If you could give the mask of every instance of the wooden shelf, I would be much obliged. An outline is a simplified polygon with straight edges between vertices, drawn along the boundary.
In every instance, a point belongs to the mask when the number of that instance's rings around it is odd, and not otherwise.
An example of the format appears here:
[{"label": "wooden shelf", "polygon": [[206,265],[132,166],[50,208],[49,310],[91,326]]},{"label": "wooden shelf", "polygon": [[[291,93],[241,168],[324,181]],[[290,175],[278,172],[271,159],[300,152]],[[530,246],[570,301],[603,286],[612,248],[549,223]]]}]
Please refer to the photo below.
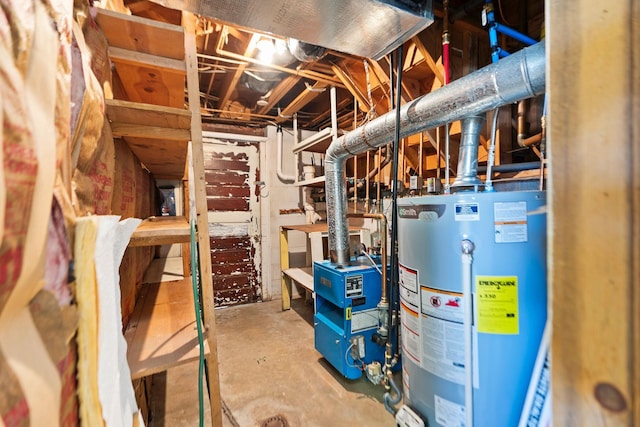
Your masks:
[{"label": "wooden shelf", "polygon": [[317,187],[319,188],[324,187],[325,180],[325,176],[319,176],[312,179],[294,182],[296,186],[302,186]]},{"label": "wooden shelf", "polygon": [[301,141],[296,144],[292,149],[295,155],[296,154],[303,151],[321,152],[324,153],[330,144],[333,136],[331,128],[326,128],[311,136]]},{"label": "wooden shelf", "polygon": [[105,34],[109,45],[109,54],[115,68],[114,79],[119,79],[128,100],[137,102],[183,108],[186,71],[185,60],[185,36],[183,27],[106,10],[98,9],[96,21]]},{"label": "wooden shelf", "polygon": [[151,173],[158,179],[181,179],[184,175],[189,142],[191,135],[191,112],[183,109],[121,100],[106,100],[106,114],[111,126],[113,137],[122,137],[134,153]]},{"label": "wooden shelf", "polygon": [[166,244],[190,242],[191,235],[189,224],[185,217],[177,216],[168,216],[164,217],[150,217],[144,220],[136,229],[131,237],[129,247],[162,245]]},{"label": "wooden shelf", "polygon": [[184,28],[180,26],[140,17],[97,8],[96,21],[105,34],[110,46],[157,56],[182,60],[184,59]]},{"label": "wooden shelf", "polygon": [[[199,349],[192,292],[191,277],[181,280],[149,284],[142,287],[140,295],[129,324],[125,332],[125,336],[128,346],[127,357],[131,372],[132,379],[144,377],[199,358]],[[205,355],[209,352],[205,339]]]},{"label": "wooden shelf", "polygon": [[283,270],[283,274],[291,278],[294,282],[298,283],[311,292],[315,291],[314,290],[313,267],[303,267],[301,268],[291,268]]},{"label": "wooden shelf", "polygon": [[[183,140],[190,140],[191,118],[191,112],[185,109],[162,106],[122,100],[109,99],[105,100],[107,117],[112,124],[126,124],[159,128],[163,131],[178,130],[188,131],[188,133],[184,133]],[[157,136],[152,134],[147,137],[154,138]]]}]

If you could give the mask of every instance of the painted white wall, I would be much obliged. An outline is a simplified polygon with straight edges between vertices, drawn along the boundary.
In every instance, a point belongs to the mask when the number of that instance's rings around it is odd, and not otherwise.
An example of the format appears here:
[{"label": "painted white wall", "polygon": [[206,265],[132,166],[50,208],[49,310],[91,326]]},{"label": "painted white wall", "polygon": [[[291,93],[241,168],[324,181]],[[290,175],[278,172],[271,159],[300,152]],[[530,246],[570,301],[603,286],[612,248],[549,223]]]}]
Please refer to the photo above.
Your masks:
[{"label": "painted white wall", "polygon": [[[292,182],[282,182],[277,175],[277,144],[276,127],[270,125],[267,129],[268,140],[261,145],[261,180],[265,182],[261,197],[262,223],[263,273],[263,300],[279,299],[281,295],[280,247],[280,226],[302,224],[306,222],[305,215],[301,213],[291,214],[280,214],[280,210],[301,208],[304,196],[302,187],[295,186]],[[296,157],[292,152],[294,138],[291,129],[283,129],[283,174],[296,176],[301,173]],[[289,246],[292,264],[304,265],[306,253],[306,238],[305,233],[291,232],[289,238]],[[310,165],[310,158],[308,153],[304,153],[303,162]],[[308,138],[313,132],[301,131],[301,138]],[[318,165],[320,157],[315,153],[315,160]]]},{"label": "painted white wall", "polygon": [[[304,187],[299,187],[290,182],[284,182],[277,177],[277,128],[271,125],[267,130],[268,140],[260,144],[260,179],[265,183],[260,200],[261,206],[261,212],[263,295],[263,300],[279,299],[281,295],[280,244],[280,225],[294,225],[307,223],[305,213],[287,214],[280,214],[280,210],[303,208],[304,196]],[[323,155],[316,153],[302,153],[300,162],[292,152],[294,137],[291,129],[283,129],[283,175],[300,176],[302,173],[302,164],[309,165],[313,162],[316,166],[316,174],[320,175],[323,171],[321,166],[324,162]],[[307,239],[305,233],[290,230],[289,236],[290,265],[293,267],[306,265]],[[373,238],[380,235],[377,221],[367,219],[362,222],[362,226],[369,228]],[[302,131],[299,138],[303,139],[312,136],[315,132]],[[299,289],[293,286],[293,297],[299,296]],[[364,242],[368,245],[372,242]]]}]

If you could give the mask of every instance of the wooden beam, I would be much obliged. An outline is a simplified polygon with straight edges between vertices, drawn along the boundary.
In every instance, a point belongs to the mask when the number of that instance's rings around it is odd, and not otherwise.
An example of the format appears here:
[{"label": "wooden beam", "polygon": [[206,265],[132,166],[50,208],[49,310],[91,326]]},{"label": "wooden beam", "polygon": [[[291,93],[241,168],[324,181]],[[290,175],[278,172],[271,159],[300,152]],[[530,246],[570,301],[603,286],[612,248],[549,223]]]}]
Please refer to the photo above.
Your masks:
[{"label": "wooden beam", "polygon": [[437,65],[435,61],[428,50],[417,35],[411,39],[423,56],[425,61],[440,83],[444,85],[444,76],[443,69]]},{"label": "wooden beam", "polygon": [[202,135],[202,126],[200,114],[200,101],[199,90],[198,63],[196,47],[196,16],[190,13],[183,11],[183,25],[185,29],[185,58],[187,69],[187,84],[189,103],[189,108],[192,114],[192,133],[191,152],[193,168],[194,195],[190,195],[195,199],[198,244],[200,256],[201,282],[204,322],[210,352],[206,360],[209,374],[209,394],[211,410],[212,427],[222,427],[222,402],[220,392],[214,298],[208,227],[206,187],[204,168],[204,157]]},{"label": "wooden beam", "polygon": [[[330,109],[323,112],[310,121],[307,126],[310,128],[319,128],[330,127],[331,113]],[[347,107],[352,101],[347,97],[343,97],[338,100],[336,107],[337,111],[341,111],[347,108]],[[338,127],[339,129],[343,129],[346,127],[339,125],[342,119],[338,117],[339,126]],[[353,113],[348,111],[349,120],[353,120],[351,118]],[[325,122],[327,122],[325,126]]]},{"label": "wooden beam", "polygon": [[277,117],[275,121],[279,123],[288,120],[286,116],[291,116],[317,97],[323,92],[316,91],[325,88],[329,85],[323,82],[317,82],[310,90],[306,90],[299,94],[285,109],[281,111],[281,115],[285,117]]},{"label": "wooden beam", "polygon": [[[226,83],[226,89],[220,99],[218,104],[221,109],[226,109],[227,104],[236,89],[238,82],[242,76],[248,64],[239,64],[236,70]],[[242,56],[252,56],[255,50],[257,43],[260,38],[258,34],[253,34],[250,38]],[[218,48],[221,49],[224,38],[220,37],[218,41]]]},{"label": "wooden beam", "polygon": [[279,84],[272,89],[271,94],[268,99],[268,104],[260,109],[255,113],[260,115],[267,114],[296,84],[300,81],[301,77],[291,75],[281,80]]},{"label": "wooden beam", "polygon": [[548,122],[548,145],[552,162],[549,197],[548,261],[551,297],[549,301],[552,331],[551,354],[553,425],[570,427],[639,426],[640,422],[640,148],[640,86],[640,4],[636,1],[608,2],[605,9],[597,0],[578,0],[574,2],[547,2],[547,84],[549,100]]},{"label": "wooden beam", "polygon": [[349,77],[338,65],[331,67],[334,73],[340,80],[349,91],[358,101],[358,105],[362,111],[368,112],[370,109],[368,98],[362,93],[355,83]]}]

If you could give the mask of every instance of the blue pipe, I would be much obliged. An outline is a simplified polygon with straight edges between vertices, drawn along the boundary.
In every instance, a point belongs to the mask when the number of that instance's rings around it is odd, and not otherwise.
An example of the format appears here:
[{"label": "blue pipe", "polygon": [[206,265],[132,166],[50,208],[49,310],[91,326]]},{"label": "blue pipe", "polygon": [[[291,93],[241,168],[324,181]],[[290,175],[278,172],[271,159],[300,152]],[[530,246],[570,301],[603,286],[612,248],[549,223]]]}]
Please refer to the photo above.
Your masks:
[{"label": "blue pipe", "polygon": [[532,45],[538,42],[537,41],[528,36],[517,31],[509,27],[494,21],[494,25],[497,31],[519,41],[524,44],[528,45]]},{"label": "blue pipe", "polygon": [[486,19],[485,25],[488,29],[490,45],[492,51],[491,56],[494,63],[500,59],[510,55],[510,54],[499,47],[498,38],[498,33],[501,33],[522,43],[528,45],[532,45],[537,43],[537,41],[528,36],[521,33],[505,25],[498,23],[495,19],[495,14],[491,0],[487,0],[484,12]]}]

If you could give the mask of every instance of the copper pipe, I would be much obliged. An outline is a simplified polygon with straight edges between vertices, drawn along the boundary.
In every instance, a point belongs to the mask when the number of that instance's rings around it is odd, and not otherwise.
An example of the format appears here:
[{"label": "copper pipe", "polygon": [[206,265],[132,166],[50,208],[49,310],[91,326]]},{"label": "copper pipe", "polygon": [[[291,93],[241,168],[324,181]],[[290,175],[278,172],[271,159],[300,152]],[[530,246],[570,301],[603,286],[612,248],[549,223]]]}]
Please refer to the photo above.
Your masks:
[{"label": "copper pipe", "polygon": [[526,121],[526,107],[525,100],[521,100],[518,104],[517,115],[517,142],[520,147],[529,147],[536,144],[540,143],[542,139],[542,132],[527,138],[525,133]]},{"label": "copper pipe", "polygon": [[526,122],[525,118],[526,114],[526,109],[525,100],[520,100],[517,105],[517,141],[519,146],[524,147],[523,142],[525,138],[525,128]]},{"label": "copper pipe", "polygon": [[539,133],[528,138],[522,140],[522,142],[518,142],[520,146],[524,147],[528,147],[536,144],[541,142],[542,138],[542,132]]},{"label": "copper pipe", "polygon": [[387,217],[382,213],[355,213],[346,215],[349,218],[364,218],[377,219],[379,222],[382,229],[381,244],[381,250],[382,266],[381,270],[382,276],[381,303],[388,303],[387,294],[387,254]]}]

